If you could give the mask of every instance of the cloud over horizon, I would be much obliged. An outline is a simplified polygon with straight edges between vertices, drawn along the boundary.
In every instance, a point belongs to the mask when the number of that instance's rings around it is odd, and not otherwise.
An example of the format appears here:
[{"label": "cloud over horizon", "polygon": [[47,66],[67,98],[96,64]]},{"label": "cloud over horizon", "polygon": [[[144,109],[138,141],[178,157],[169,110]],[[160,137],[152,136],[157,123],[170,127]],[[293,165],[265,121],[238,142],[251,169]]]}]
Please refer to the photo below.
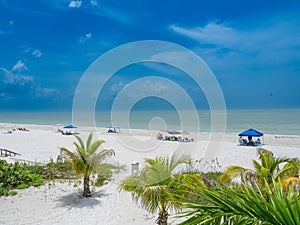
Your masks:
[{"label": "cloud over horizon", "polygon": [[8,101],[10,101],[12,105],[16,102],[26,103],[28,100],[31,101],[35,99],[43,99],[52,98],[60,93],[57,89],[41,87],[43,86],[37,84],[33,76],[23,73],[28,72],[28,68],[26,66],[23,62],[19,60],[13,67],[11,71],[4,68],[0,67],[0,94],[1,98],[0,103],[4,104]]}]

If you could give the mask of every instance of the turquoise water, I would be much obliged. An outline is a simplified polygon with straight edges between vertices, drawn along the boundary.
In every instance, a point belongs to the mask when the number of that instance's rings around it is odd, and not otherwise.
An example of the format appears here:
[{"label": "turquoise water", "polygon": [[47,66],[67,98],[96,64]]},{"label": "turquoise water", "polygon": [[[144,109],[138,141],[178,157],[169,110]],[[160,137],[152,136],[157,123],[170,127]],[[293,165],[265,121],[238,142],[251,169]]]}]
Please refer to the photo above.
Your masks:
[{"label": "turquoise water", "polygon": [[[138,129],[151,129],[155,130],[164,129],[181,129],[191,131],[209,132],[211,129],[211,112],[208,110],[200,110],[197,115],[199,120],[199,122],[193,118],[194,112],[177,113],[176,111],[137,111],[131,112],[128,116],[121,112],[113,114],[113,119],[111,119],[112,114],[109,112],[97,112],[95,118],[96,127],[105,127],[110,124],[117,125],[127,128]],[[284,109],[272,110],[228,110],[226,113],[227,118],[226,127],[226,132],[237,133],[249,128],[254,128],[268,134],[293,135],[300,135],[300,109]],[[72,124],[72,112],[0,112],[0,123],[9,123],[38,124],[51,125],[59,123],[66,124]],[[84,125],[84,121],[74,121],[75,124]],[[185,121],[183,125],[183,120]]]}]

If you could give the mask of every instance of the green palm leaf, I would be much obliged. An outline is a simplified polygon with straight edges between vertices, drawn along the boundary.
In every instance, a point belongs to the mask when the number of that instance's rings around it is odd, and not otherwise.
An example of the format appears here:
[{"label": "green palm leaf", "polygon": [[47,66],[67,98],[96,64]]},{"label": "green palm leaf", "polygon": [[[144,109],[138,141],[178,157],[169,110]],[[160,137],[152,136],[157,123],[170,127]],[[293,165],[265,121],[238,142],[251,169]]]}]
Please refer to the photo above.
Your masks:
[{"label": "green palm leaf", "polygon": [[[85,148],[83,141],[79,136],[75,135],[74,135],[77,140],[79,143],[82,149],[86,149]],[[76,143],[75,141],[74,143]]]},{"label": "green palm leaf", "polygon": [[248,170],[244,168],[239,166],[230,166],[226,168],[226,169],[220,177],[220,181],[222,182],[226,182],[230,181],[235,178],[242,175],[241,174],[241,173],[246,171]]},{"label": "green palm leaf", "polygon": [[265,192],[257,186],[256,188],[245,186],[236,190],[229,187],[217,190],[210,190],[200,187],[195,191],[201,198],[206,200],[209,204],[200,204],[187,199],[184,205],[189,210],[180,216],[187,218],[185,221],[179,224],[209,224],[213,225],[218,224],[257,224],[280,225],[286,224],[293,225],[299,225],[300,212],[299,203],[298,193],[291,191],[287,195],[277,183],[273,181],[272,189],[268,186]]},{"label": "green palm leaf", "polygon": [[86,145],[86,151],[90,154],[92,154],[91,149],[92,135],[92,133],[90,133],[87,140]]}]

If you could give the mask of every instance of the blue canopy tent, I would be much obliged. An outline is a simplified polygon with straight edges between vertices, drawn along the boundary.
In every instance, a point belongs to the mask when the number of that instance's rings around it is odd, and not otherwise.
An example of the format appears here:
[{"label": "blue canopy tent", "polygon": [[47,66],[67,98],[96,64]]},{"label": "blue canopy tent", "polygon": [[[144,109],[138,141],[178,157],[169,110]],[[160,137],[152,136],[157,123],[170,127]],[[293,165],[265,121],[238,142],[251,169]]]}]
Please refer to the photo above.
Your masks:
[{"label": "blue canopy tent", "polygon": [[259,137],[263,136],[263,133],[260,132],[256,130],[251,128],[252,129],[249,129],[245,131],[240,133],[239,136],[246,136]]},{"label": "blue canopy tent", "polygon": [[[263,142],[260,142],[259,136],[260,137],[264,138],[263,137],[263,133],[251,128],[247,130],[242,132],[238,135],[239,137],[239,143],[240,145],[257,146],[263,144]],[[257,141],[255,142],[252,141],[252,137],[258,137]],[[248,142],[245,142],[245,140],[241,138],[246,136],[247,138],[248,136]]]}]

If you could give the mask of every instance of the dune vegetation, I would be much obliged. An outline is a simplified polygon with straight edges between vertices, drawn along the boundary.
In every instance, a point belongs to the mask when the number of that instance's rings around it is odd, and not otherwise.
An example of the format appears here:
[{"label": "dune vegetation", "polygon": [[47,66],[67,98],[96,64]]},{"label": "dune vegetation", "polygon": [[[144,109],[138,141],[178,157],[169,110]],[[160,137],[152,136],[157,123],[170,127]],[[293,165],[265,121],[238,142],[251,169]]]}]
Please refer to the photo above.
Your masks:
[{"label": "dune vegetation", "polygon": [[[140,205],[151,213],[158,212],[159,215],[156,221],[158,225],[168,225],[167,221],[171,210],[173,219],[178,220],[175,224],[201,224],[210,225],[225,224],[229,225],[238,224],[267,224],[271,225],[278,224],[300,224],[299,176],[300,166],[299,160],[286,158],[276,158],[270,151],[262,149],[257,152],[260,162],[255,160],[253,162],[255,170],[252,170],[238,166],[232,166],[227,168],[221,175],[216,172],[210,173],[202,173],[195,171],[191,167],[187,170],[177,170],[175,173],[175,167],[185,164],[192,166],[191,162],[188,157],[182,157],[177,158],[173,156],[170,159],[162,157],[157,157],[154,159],[146,159],[145,166],[142,170],[139,176],[129,176],[120,183],[120,190],[132,192],[134,200],[140,203]],[[241,176],[241,182],[233,182],[232,178]]]}]

